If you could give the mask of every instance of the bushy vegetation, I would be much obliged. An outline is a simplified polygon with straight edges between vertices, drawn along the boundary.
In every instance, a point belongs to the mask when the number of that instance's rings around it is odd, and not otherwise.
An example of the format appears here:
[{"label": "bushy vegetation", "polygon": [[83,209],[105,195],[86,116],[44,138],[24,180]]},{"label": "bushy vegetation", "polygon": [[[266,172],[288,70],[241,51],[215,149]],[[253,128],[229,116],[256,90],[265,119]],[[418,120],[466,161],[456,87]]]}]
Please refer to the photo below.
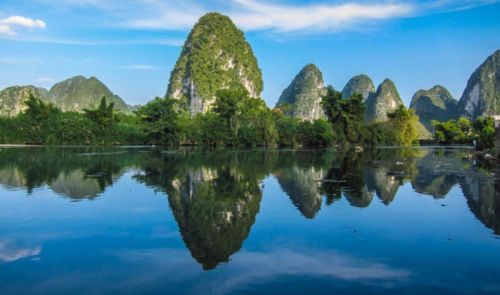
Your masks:
[{"label": "bushy vegetation", "polygon": [[172,95],[177,90],[182,88],[184,79],[188,76],[195,87],[198,95],[203,98],[214,97],[219,89],[229,86],[242,86],[241,76],[242,72],[246,78],[253,86],[259,95],[263,89],[262,75],[251,47],[246,41],[243,33],[234,25],[229,17],[216,13],[209,13],[201,18],[191,31],[173,70],[170,80],[168,94]]},{"label": "bushy vegetation", "polygon": [[335,136],[335,143],[342,145],[353,144],[364,145],[369,137],[367,126],[364,120],[365,106],[363,103],[363,99],[360,95],[356,95],[344,100],[341,93],[333,89],[333,87],[329,86],[327,92],[322,101],[322,105],[334,132]]},{"label": "bushy vegetation", "polygon": [[138,124],[134,116],[114,113],[114,104],[108,105],[104,97],[96,110],[87,110],[83,113],[69,112],[62,112],[58,108],[31,95],[25,103],[28,107],[26,111],[13,118],[0,118],[0,142],[10,144],[68,145],[107,145],[130,144],[143,144],[143,133],[137,128]]},{"label": "bushy vegetation", "polygon": [[331,87],[328,87],[327,92],[322,103],[326,114],[332,126],[334,135],[334,142],[338,145],[344,146],[355,145],[364,146],[391,145],[408,146],[416,143],[418,139],[417,128],[418,118],[413,111],[401,106],[394,112],[388,114],[388,121],[379,123],[366,124],[364,119],[365,111],[365,105],[361,96],[356,94],[347,99],[342,99],[342,94]]},{"label": "bushy vegetation", "polygon": [[[388,114],[388,121],[379,123],[366,124],[364,120],[365,106],[361,96],[355,95],[347,99],[342,99],[341,93],[329,86],[323,99],[322,104],[327,119],[321,119],[310,121],[293,118],[283,113],[280,109],[270,110],[262,100],[252,98],[242,86],[218,91],[212,110],[204,114],[200,113],[193,117],[190,113],[179,106],[179,100],[164,98],[156,98],[131,115],[115,112],[114,105],[103,98],[97,109],[85,109],[83,113],[63,112],[53,105],[32,96],[26,101],[27,109],[16,117],[8,118],[0,118],[0,143],[11,144],[70,145],[153,145],[173,147],[184,145],[211,147],[251,148],[256,147],[293,147],[316,148],[391,145],[408,146],[416,143],[418,118],[413,111],[402,106]],[[469,144],[475,140],[481,149],[492,147],[495,133],[492,118],[481,118],[473,123],[462,117],[460,120],[441,123],[434,122],[436,141],[443,144],[458,143]]]},{"label": "bushy vegetation", "polygon": [[495,132],[494,123],[494,119],[491,117],[479,117],[476,121],[472,122],[463,117],[457,120],[452,120],[445,122],[441,122],[433,121],[433,125],[435,130],[434,137],[437,142],[443,144],[469,144],[476,143],[476,148],[480,150],[484,150],[492,148],[494,145]]}]

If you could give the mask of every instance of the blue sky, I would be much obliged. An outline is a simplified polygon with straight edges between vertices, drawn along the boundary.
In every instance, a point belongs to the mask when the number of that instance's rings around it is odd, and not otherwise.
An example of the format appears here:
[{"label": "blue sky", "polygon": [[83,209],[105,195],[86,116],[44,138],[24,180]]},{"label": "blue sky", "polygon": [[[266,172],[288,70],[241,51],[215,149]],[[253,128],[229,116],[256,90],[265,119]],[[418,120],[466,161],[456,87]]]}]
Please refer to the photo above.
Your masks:
[{"label": "blue sky", "polygon": [[263,97],[270,107],[274,106],[281,92],[305,64],[313,62],[323,71],[325,82],[340,90],[351,77],[360,73],[367,73],[377,85],[386,77],[395,82],[404,101],[408,104],[416,90],[440,84],[448,88],[456,98],[460,97],[472,72],[491,54],[500,47],[500,1],[496,0],[409,0],[405,1],[335,0],[314,1],[302,0],[120,0],[2,0],[0,4],[0,88],[14,85],[31,84],[48,88],[56,82],[75,75],[96,76],[130,104],[142,104],[155,96],[164,96],[169,76],[185,38],[198,18],[206,12],[216,11],[229,15],[245,33],[254,50],[263,73],[264,89]]}]

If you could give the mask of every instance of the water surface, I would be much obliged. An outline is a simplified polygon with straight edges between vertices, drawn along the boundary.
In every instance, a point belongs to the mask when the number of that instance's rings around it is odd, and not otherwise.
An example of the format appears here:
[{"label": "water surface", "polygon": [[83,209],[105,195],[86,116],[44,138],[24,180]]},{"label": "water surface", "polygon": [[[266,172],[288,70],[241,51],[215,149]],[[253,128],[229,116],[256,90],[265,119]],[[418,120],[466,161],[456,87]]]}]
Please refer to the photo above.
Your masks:
[{"label": "water surface", "polygon": [[1,148],[0,153],[0,294],[125,294],[130,293],[171,294],[418,294],[500,294],[500,184],[495,182],[495,170],[475,162],[469,149],[431,148],[397,149],[386,148],[364,153],[344,153],[333,151],[166,151],[143,148]]}]

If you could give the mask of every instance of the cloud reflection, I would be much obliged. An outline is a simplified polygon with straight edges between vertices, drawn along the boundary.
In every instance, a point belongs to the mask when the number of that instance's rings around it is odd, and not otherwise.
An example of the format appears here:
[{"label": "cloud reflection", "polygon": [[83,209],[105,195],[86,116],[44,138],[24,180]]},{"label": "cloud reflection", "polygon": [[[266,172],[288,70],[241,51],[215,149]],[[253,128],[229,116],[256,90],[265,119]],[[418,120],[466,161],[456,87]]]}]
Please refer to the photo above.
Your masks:
[{"label": "cloud reflection", "polygon": [[7,263],[16,261],[25,258],[36,256],[41,253],[41,246],[27,247],[18,247],[12,243],[4,240],[0,240],[0,263]]}]

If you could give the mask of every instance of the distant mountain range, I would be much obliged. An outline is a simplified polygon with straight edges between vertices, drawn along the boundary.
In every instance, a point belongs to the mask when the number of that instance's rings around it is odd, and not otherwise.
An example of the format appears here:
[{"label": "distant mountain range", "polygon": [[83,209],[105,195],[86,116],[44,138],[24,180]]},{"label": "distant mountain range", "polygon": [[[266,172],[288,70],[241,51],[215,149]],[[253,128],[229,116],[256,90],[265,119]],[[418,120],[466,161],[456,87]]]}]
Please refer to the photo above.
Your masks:
[{"label": "distant mountain range", "polygon": [[127,113],[131,112],[131,106],[127,105],[121,98],[110,91],[111,90],[95,77],[87,78],[80,76],[76,76],[56,84],[49,90],[28,85],[24,86],[15,86],[6,88],[0,92],[0,116],[14,116],[26,109],[25,101],[31,94],[40,99],[52,103],[64,111],[71,111],[80,112],[86,109],[92,109],[98,106],[103,96],[106,97],[107,101],[115,104],[115,109],[122,112]]},{"label": "distant mountain range", "polygon": [[[236,27],[229,17],[216,13],[209,13],[201,18],[193,28],[186,41],[170,77],[166,96],[180,101],[184,108],[192,114],[208,112],[211,108],[218,90],[233,87],[240,87],[247,90],[250,97],[260,100],[263,87],[262,74],[255,56],[250,45],[246,40],[243,32]],[[500,50],[498,50],[472,73],[460,101],[455,100],[445,87],[438,85],[428,90],[418,90],[413,97],[410,106],[421,119],[421,137],[429,137],[432,129],[432,120],[444,121],[464,116],[473,120],[483,115],[495,115],[500,98]],[[23,102],[31,94],[53,103],[64,111],[81,111],[86,108],[95,108],[103,96],[115,104],[117,110],[130,113],[133,109],[95,77],[88,78],[77,76],[56,84],[49,90],[32,86],[17,86],[6,88],[0,92],[0,116],[15,116],[26,107]],[[298,73],[281,95],[277,103],[276,107],[288,115],[306,120],[314,120],[324,116],[320,103],[326,87],[320,70],[315,64],[308,64]],[[387,113],[394,110],[403,103],[396,86],[391,80],[385,79],[376,89],[372,80],[363,73],[352,78],[342,90],[342,97],[346,99],[354,94],[362,94],[366,107],[366,122],[381,122],[387,120]]]},{"label": "distant mountain range", "polygon": [[[497,114],[497,106],[500,102],[500,50],[496,50],[471,76],[461,98],[458,102],[445,87],[437,85],[428,90],[418,90],[412,98],[410,106],[420,118],[422,126],[419,126],[421,137],[429,137],[433,128],[431,122],[435,120],[440,122],[464,117],[474,120],[481,116]],[[305,67],[293,80],[291,84],[283,92],[276,106],[288,115],[308,120],[318,119],[322,113],[311,111],[320,108],[321,94],[324,88],[321,71],[314,65],[310,64]],[[390,79],[385,79],[376,90],[372,79],[363,73],[350,79],[342,91],[342,96],[345,100],[354,94],[359,94],[363,96],[366,107],[366,122],[382,122],[387,120],[387,113],[394,110],[403,103],[395,85]]]}]

